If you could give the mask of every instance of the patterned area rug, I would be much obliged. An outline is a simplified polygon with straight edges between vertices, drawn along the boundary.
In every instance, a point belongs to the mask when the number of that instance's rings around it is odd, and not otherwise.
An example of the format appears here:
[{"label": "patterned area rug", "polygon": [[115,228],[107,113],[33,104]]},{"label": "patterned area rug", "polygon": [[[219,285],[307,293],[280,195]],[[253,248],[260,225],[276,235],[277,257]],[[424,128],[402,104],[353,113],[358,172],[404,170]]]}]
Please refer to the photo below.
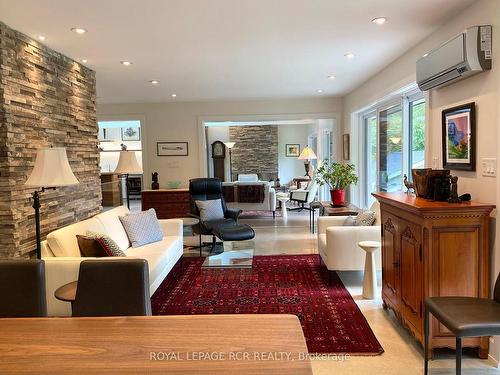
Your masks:
[{"label": "patterned area rug", "polygon": [[293,314],[299,317],[310,353],[348,353],[352,355],[378,355],[383,353],[383,349],[352,297],[336,274],[332,278],[332,286],[328,285],[328,275],[325,267],[319,267],[318,255],[292,255],[288,256],[255,256],[252,269],[201,269],[204,258],[184,258],[183,272],[179,277],[174,270],[165,280],[152,297],[153,315],[225,314]]},{"label": "patterned area rug", "polygon": [[[245,210],[241,213],[240,218],[247,218],[266,217],[273,217],[273,215],[272,211],[249,210],[248,210]],[[283,215],[282,214],[281,210],[276,210],[275,212],[275,216],[277,217],[281,217]]]}]

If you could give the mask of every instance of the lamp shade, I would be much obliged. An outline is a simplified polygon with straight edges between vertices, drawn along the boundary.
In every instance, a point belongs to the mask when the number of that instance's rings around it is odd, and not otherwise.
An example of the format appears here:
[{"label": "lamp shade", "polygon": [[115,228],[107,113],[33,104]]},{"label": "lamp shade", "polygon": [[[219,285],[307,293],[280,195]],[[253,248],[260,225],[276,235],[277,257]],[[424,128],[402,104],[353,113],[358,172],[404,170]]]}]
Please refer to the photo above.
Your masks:
[{"label": "lamp shade", "polygon": [[235,142],[225,142],[225,146],[229,149],[231,149],[235,146]]},{"label": "lamp shade", "polygon": [[120,154],[118,164],[114,172],[118,174],[142,174],[143,172],[141,166],[139,165],[134,151],[128,151],[120,151]]},{"label": "lamp shade", "polygon": [[36,187],[43,187],[47,188],[74,185],[79,183],[78,179],[74,176],[67,158],[66,149],[62,147],[55,147],[53,148],[43,148],[38,150],[34,167],[25,185]]},{"label": "lamp shade", "polygon": [[302,151],[298,159],[303,160],[310,160],[317,159],[317,157],[313,150],[308,146],[306,146]]}]

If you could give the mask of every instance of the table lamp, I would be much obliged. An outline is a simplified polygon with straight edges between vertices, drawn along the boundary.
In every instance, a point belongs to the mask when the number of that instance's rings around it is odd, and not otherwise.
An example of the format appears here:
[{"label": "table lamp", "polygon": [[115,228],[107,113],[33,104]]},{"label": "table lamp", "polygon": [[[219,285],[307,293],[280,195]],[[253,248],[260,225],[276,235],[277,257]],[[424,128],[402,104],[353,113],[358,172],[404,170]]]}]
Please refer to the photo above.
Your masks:
[{"label": "table lamp", "polygon": [[120,175],[125,175],[126,179],[127,206],[130,209],[129,184],[129,174],[138,174],[142,175],[143,172],[141,167],[138,162],[134,151],[127,151],[126,149],[121,151],[119,157],[118,164],[114,172]]},{"label": "table lamp", "polygon": [[229,149],[230,169],[230,182],[232,182],[232,148],[235,146],[235,142],[225,142],[225,146]]},{"label": "table lamp", "polygon": [[302,151],[299,157],[297,158],[300,160],[304,160],[305,172],[305,176],[310,177],[308,178],[312,177],[309,175],[310,167],[310,160],[318,159],[317,158],[317,157],[313,150],[308,146],[306,146]]},{"label": "table lamp", "polygon": [[35,211],[36,247],[36,254],[38,259],[41,259],[40,213],[40,194],[47,190],[58,187],[75,185],[79,183],[78,179],[74,175],[68,161],[65,147],[54,147],[52,148],[43,148],[38,150],[34,167],[28,179],[25,184],[27,186],[41,188],[33,192],[33,207]]}]

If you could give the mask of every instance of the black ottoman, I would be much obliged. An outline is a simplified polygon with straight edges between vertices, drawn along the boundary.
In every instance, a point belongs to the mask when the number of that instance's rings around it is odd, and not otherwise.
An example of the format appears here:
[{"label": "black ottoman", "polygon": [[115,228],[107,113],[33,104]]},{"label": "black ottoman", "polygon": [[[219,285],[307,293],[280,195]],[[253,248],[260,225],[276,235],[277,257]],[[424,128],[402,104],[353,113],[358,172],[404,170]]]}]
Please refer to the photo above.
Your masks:
[{"label": "black ottoman", "polygon": [[231,226],[222,226],[213,228],[212,231],[217,237],[224,241],[241,241],[253,239],[255,237],[255,233],[253,229],[249,225],[243,224],[236,224]]}]

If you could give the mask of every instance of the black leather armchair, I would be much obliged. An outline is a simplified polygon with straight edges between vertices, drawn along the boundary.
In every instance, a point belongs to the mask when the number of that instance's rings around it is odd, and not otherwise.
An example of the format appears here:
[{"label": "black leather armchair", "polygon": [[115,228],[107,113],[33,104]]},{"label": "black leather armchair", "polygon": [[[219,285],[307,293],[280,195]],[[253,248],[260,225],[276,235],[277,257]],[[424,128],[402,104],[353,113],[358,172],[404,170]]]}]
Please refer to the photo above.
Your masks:
[{"label": "black leather armchair", "polygon": [[[250,226],[243,224],[238,224],[238,219],[242,211],[241,209],[232,209],[227,207],[223,194],[222,181],[217,178],[198,178],[190,180],[189,186],[190,198],[190,215],[199,219],[201,224],[194,228],[194,232],[200,236],[200,257],[202,248],[201,235],[212,235],[212,251],[215,249],[217,236],[223,240],[246,240],[254,237],[255,233]],[[220,199],[222,204],[222,208],[224,213],[224,218],[220,219],[205,221],[201,220],[199,210],[195,202],[198,201],[215,200]]]}]

